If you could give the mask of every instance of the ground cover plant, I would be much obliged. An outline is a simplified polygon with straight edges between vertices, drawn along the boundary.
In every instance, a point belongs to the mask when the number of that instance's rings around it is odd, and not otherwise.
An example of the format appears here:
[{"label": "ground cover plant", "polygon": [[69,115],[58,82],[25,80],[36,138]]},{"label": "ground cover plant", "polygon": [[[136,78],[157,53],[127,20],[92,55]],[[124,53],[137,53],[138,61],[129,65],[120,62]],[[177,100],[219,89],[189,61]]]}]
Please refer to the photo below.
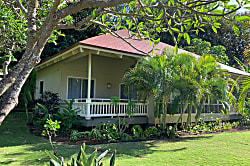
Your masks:
[{"label": "ground cover plant", "polygon": [[[245,132],[225,133],[218,134],[187,137],[181,138],[144,141],[136,142],[128,142],[93,145],[87,145],[86,152],[87,154],[91,154],[96,148],[99,156],[103,152],[108,149],[112,151],[116,150],[116,165],[119,166],[142,166],[150,166],[158,164],[161,165],[247,165],[250,161],[249,155],[250,143],[250,131]],[[24,165],[49,165],[50,158],[43,152],[48,149],[52,153],[50,145],[47,139],[30,134],[29,129],[26,125],[25,113],[12,113],[0,128],[0,165],[11,165],[15,166]],[[70,161],[70,157],[77,157],[80,145],[79,146],[71,145],[64,145],[57,143],[58,155],[63,156],[66,162]],[[103,160],[104,165],[108,165],[110,156],[112,154],[108,154],[106,159]]]}]

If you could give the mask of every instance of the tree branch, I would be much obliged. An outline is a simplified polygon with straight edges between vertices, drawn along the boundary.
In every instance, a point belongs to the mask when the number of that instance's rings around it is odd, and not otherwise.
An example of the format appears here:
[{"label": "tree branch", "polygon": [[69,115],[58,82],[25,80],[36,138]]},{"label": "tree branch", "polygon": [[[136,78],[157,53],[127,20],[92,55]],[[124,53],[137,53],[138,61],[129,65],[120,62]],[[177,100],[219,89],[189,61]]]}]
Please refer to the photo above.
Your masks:
[{"label": "tree branch", "polygon": [[17,5],[19,6],[21,10],[24,14],[26,17],[28,13],[28,12],[26,8],[24,7],[20,1],[21,0],[16,0]]},{"label": "tree branch", "polygon": [[[83,25],[90,22],[93,18],[92,19],[92,15],[87,16],[85,19],[84,19],[76,23],[70,24],[59,24],[54,28],[58,30],[61,29],[73,29],[80,30],[82,25]],[[103,9],[99,8],[98,10],[97,8],[96,15],[96,16],[102,13],[103,11]]]},{"label": "tree branch", "polygon": [[85,1],[80,1],[76,3],[70,5],[58,11],[57,11],[56,15],[57,15],[59,19],[62,19],[69,15],[70,15],[79,11],[83,9],[85,9],[91,7],[95,8],[97,7],[102,8],[109,7],[113,7],[122,4],[131,2],[133,0],[83,0]]}]

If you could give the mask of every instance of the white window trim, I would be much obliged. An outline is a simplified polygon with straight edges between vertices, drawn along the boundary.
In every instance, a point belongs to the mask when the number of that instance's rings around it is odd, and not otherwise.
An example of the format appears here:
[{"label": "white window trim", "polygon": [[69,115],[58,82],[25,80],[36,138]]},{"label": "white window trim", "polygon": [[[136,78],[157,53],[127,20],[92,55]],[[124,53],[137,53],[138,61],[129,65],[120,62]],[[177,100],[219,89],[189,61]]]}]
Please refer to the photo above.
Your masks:
[{"label": "white window trim", "polygon": [[[81,77],[71,76],[67,76],[67,88],[66,92],[67,90],[66,95],[66,99],[69,100],[70,100],[68,97],[68,87],[69,83],[68,82],[69,78],[81,79],[85,79],[88,80],[88,78],[86,77]],[[96,78],[91,78],[91,80],[94,80],[94,91],[93,98],[95,98],[96,88]],[[81,97],[82,95],[82,89],[81,90]],[[82,86],[80,87],[82,88]]]}]

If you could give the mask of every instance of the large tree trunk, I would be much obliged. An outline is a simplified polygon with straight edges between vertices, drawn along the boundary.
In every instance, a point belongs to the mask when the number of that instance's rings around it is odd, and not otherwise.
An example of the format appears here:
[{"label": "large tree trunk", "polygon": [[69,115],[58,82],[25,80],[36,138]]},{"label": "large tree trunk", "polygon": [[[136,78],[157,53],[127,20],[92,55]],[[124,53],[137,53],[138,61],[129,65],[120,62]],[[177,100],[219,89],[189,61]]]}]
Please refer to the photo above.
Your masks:
[{"label": "large tree trunk", "polygon": [[1,125],[6,116],[10,113],[10,112],[18,103],[18,97],[21,91],[21,89],[28,77],[30,73],[38,61],[39,60],[40,52],[37,57],[36,55],[32,53],[32,55],[30,58],[28,63],[25,63],[25,67],[23,69],[16,78],[14,83],[13,84],[4,94],[1,98],[0,113],[0,125]]},{"label": "large tree trunk", "polygon": [[21,89],[36,64],[40,62],[40,57],[42,50],[43,52],[44,47],[52,33],[54,29],[55,25],[57,25],[59,21],[60,20],[53,20],[53,18],[50,18],[49,24],[46,25],[46,30],[42,31],[40,35],[35,37],[31,34],[30,33],[30,38],[28,40],[26,50],[20,61],[18,63],[4,79],[0,81],[0,102],[1,100],[0,107],[0,125],[1,125],[6,116],[10,113],[10,112],[18,103],[18,97],[21,91]]}]

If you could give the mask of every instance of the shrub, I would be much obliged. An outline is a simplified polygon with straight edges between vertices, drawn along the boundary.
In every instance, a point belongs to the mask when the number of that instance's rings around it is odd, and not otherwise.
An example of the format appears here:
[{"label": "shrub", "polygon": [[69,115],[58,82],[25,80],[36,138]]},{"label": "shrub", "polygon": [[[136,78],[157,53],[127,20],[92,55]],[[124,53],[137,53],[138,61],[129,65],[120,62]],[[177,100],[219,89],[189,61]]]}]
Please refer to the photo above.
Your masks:
[{"label": "shrub", "polygon": [[58,105],[59,105],[61,100],[60,99],[58,93],[56,93],[49,91],[45,91],[37,101],[36,99],[36,103],[39,103],[45,106],[46,106],[46,107],[48,110],[50,114],[54,114],[60,109],[55,107]]},{"label": "shrub", "polygon": [[33,117],[34,124],[38,127],[42,128],[46,122],[48,118],[51,119],[53,119],[53,115],[49,113],[49,111],[45,105],[38,103],[37,102],[38,108],[38,113],[37,111],[36,116]]},{"label": "shrub", "polygon": [[[103,123],[103,127],[105,129],[101,130],[102,135],[109,141],[107,142],[115,142],[116,140],[120,138],[120,136],[117,125],[115,124]],[[102,123],[100,124],[101,126],[102,124]]]},{"label": "shrub", "polygon": [[120,136],[122,141],[127,141],[132,140],[132,138],[129,134],[125,133],[121,133]]},{"label": "shrub", "polygon": [[146,129],[144,132],[145,137],[150,138],[148,137],[154,136],[159,137],[161,134],[161,130],[160,129],[155,127],[156,126],[152,126],[147,128]]},{"label": "shrub", "polygon": [[70,136],[70,141],[75,142],[77,141],[79,137],[82,137],[89,134],[91,132],[87,131],[83,132],[78,132],[78,130],[72,130]]},{"label": "shrub", "polygon": [[44,124],[44,129],[42,135],[45,136],[47,135],[49,137],[49,141],[54,152],[54,155],[57,155],[57,151],[56,146],[57,145],[53,144],[52,139],[54,137],[56,137],[56,133],[58,130],[59,128],[60,130],[60,125],[59,123],[61,122],[50,120],[52,119],[47,119],[45,126]]},{"label": "shrub", "polygon": [[92,139],[98,141],[103,142],[104,138],[102,134],[99,129],[97,129],[96,127],[92,129],[88,134],[89,139]]},{"label": "shrub", "polygon": [[134,125],[131,129],[132,132],[134,136],[138,138],[143,136],[143,130],[140,125]]},{"label": "shrub", "polygon": [[81,118],[76,114],[81,111],[79,110],[81,109],[77,108],[73,109],[72,107],[74,100],[71,100],[70,102],[66,100],[63,101],[67,104],[65,105],[60,105],[56,106],[56,108],[60,108],[61,110],[57,112],[56,117],[56,119],[61,121],[63,126],[61,129],[61,131],[66,133],[70,133],[72,129],[74,124],[82,123],[81,122],[79,118]]}]

